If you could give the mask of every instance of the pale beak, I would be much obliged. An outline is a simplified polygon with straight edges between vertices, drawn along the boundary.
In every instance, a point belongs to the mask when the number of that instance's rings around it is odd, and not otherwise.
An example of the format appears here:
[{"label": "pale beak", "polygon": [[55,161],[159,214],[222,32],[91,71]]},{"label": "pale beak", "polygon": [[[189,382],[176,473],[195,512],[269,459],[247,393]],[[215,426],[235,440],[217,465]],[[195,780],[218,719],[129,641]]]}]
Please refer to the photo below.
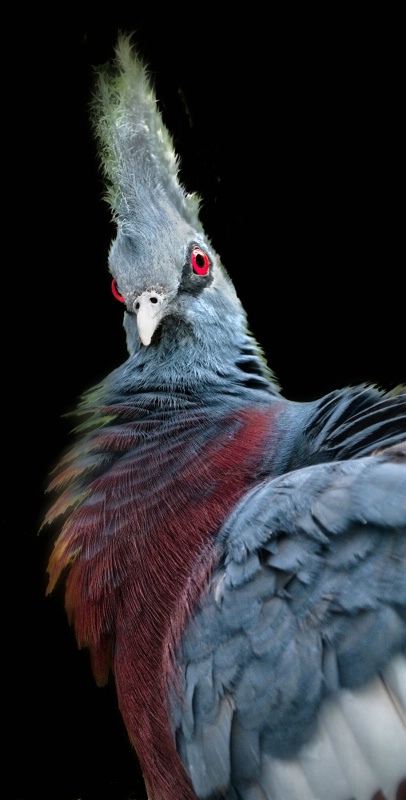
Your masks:
[{"label": "pale beak", "polygon": [[137,316],[137,325],[138,331],[141,341],[144,346],[148,346],[159,323],[162,318],[164,295],[159,293],[154,290],[146,290],[136,298],[133,304],[134,311]]}]

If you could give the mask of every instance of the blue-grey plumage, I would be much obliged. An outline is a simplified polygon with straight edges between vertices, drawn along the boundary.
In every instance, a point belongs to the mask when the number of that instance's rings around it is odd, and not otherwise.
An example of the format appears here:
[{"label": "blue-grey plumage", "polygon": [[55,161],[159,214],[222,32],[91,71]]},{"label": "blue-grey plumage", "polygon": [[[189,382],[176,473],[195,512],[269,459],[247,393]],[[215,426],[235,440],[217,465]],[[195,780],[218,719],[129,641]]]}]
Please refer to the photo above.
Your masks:
[{"label": "blue-grey plumage", "polygon": [[286,401],[248,328],[245,313],[231,281],[199,222],[197,198],[186,193],[178,181],[178,161],[144,69],[124,36],[118,43],[114,68],[101,71],[94,103],[95,121],[117,235],[108,256],[116,294],[123,303],[129,359],[83,399],[79,412],[88,416],[52,485],[62,493],[49,513],[48,522],[67,514],[50,562],[50,589],[67,569],[66,606],[80,646],[89,646],[95,678],[102,684],[113,670],[122,715],[142,766],[150,800],[209,800],[367,800],[380,790],[395,799],[397,785],[406,777],[406,392],[402,387],[389,394],[366,385],[337,391],[309,404]]},{"label": "blue-grey plumage", "polygon": [[[406,747],[405,715],[391,701],[389,673],[378,683],[394,658],[400,703],[406,700],[405,624],[406,620],[405,566],[406,562],[405,512],[406,482],[406,447],[398,444],[379,455],[306,467],[260,483],[239,502],[220,531],[222,558],[212,576],[209,588],[182,641],[182,669],[186,701],[173,701],[178,747],[188,765],[198,796],[208,797],[232,779],[232,788],[224,797],[251,797],[252,785],[258,783],[266,797],[280,797],[274,786],[273,770],[285,771],[285,797],[298,798],[372,797],[381,784],[391,797],[404,774]],[[332,716],[346,697],[356,704],[359,689],[366,693],[366,702],[359,699],[354,718],[349,708],[344,731],[351,749],[351,731],[367,713],[370,726],[389,725],[375,740],[368,729],[359,738],[352,768],[344,768],[339,756],[334,767],[331,754],[332,738],[321,731],[327,723],[323,703],[329,702]],[[294,769],[300,770],[302,780],[296,785]],[[356,782],[363,773],[362,794]],[[380,704],[375,721],[373,703]]]}]

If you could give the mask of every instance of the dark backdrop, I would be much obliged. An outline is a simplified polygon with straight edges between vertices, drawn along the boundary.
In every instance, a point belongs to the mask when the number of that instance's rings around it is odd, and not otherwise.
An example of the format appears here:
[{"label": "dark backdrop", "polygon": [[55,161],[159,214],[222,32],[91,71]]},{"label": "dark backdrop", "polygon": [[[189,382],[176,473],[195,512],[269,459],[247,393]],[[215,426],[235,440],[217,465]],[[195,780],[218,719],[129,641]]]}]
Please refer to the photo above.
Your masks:
[{"label": "dark backdrop", "polygon": [[406,380],[404,318],[404,217],[401,213],[403,141],[396,19],[309,16],[309,11],[259,14],[254,8],[222,18],[201,6],[153,8],[145,12],[121,11],[117,3],[113,10],[89,14],[85,7],[74,13],[59,6],[55,12],[12,12],[3,25],[3,215],[8,218],[3,231],[3,478],[6,482],[3,497],[3,668],[1,800],[143,800],[135,759],[115,707],[114,690],[94,687],[86,652],[78,652],[64,615],[61,593],[45,599],[45,568],[50,546],[49,534],[36,535],[47,503],[43,495],[48,472],[66,446],[71,422],[62,416],[75,406],[78,396],[126,358],[120,306],[111,297],[106,257],[113,231],[102,189],[88,116],[93,66],[110,59],[118,30],[134,31],[139,51],[151,68],[163,112],[182,159],[182,178],[188,190],[201,193],[203,222],[246,307],[249,321],[288,397],[304,401],[340,386],[368,380],[389,387]]}]

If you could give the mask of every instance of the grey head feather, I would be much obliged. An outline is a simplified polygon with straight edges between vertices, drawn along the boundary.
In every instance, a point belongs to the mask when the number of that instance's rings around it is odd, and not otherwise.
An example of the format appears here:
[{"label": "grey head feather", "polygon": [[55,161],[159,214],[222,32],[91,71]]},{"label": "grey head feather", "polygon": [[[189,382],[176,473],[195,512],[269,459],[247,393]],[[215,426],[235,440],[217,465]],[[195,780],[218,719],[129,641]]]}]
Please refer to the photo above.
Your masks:
[{"label": "grey head feather", "polygon": [[130,311],[139,294],[147,288],[160,292],[164,291],[169,300],[176,295],[179,280],[173,265],[184,262],[187,242],[202,231],[198,216],[198,197],[185,193],[178,179],[178,162],[169,133],[163,124],[145,67],[135,53],[129,36],[120,36],[116,48],[116,57],[112,64],[100,69],[93,104],[93,120],[104,173],[107,180],[106,198],[109,202],[117,229],[117,235],[110,252],[109,266]]},{"label": "grey head feather", "polygon": [[113,63],[98,70],[98,80],[93,105],[93,120],[99,143],[104,173],[109,183],[107,198],[117,222],[125,227],[127,222],[131,230],[138,219],[141,224],[144,204],[149,208],[160,198],[166,197],[184,219],[196,230],[202,229],[198,218],[199,200],[196,194],[187,194],[178,181],[178,160],[171,137],[161,118],[151,80],[143,63],[137,56],[131,43],[131,37],[121,35],[118,40]]}]

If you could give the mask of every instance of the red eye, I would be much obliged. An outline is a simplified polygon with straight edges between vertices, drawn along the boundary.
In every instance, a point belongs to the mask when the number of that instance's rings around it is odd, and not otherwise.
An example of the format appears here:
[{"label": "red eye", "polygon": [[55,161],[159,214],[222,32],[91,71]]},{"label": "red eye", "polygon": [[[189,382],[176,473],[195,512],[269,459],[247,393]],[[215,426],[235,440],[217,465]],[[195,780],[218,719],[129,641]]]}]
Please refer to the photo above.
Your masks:
[{"label": "red eye", "polygon": [[111,289],[113,294],[115,298],[119,301],[123,303],[125,303],[125,299],[119,292],[117,288],[117,284],[116,279],[112,279]]},{"label": "red eye", "polygon": [[193,249],[191,257],[191,261],[194,272],[199,275],[207,275],[209,271],[210,263],[209,258],[203,250],[196,246]]}]

